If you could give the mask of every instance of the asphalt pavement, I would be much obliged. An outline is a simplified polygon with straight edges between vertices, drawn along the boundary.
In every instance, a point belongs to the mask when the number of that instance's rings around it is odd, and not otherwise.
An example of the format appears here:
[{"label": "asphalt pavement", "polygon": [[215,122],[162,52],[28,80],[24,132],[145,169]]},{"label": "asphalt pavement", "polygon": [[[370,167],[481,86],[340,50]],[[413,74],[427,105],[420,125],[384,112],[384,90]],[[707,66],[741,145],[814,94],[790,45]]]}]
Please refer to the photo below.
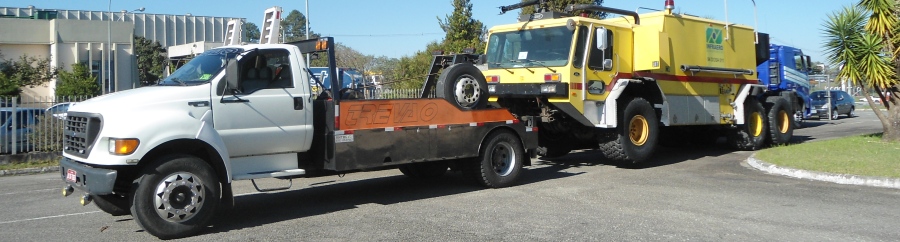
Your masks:
[{"label": "asphalt pavement", "polygon": [[[249,181],[235,182],[236,208],[216,215],[212,226],[185,241],[249,241],[266,240],[319,241],[423,241],[427,240],[454,241],[663,241],[684,240],[719,241],[893,241],[900,237],[899,189],[846,185],[767,174],[751,168],[744,162],[753,152],[733,151],[722,145],[708,147],[664,148],[648,163],[640,167],[621,167],[602,159],[597,151],[581,151],[553,160],[537,160],[522,173],[520,185],[501,189],[483,189],[459,174],[450,174],[443,179],[424,181],[408,179],[396,170],[355,173],[339,176],[293,180],[293,188],[282,192],[257,193]],[[138,228],[130,216],[111,217],[92,206],[80,207],[77,196],[61,197],[63,182],[57,173],[0,178],[0,241],[147,241],[156,239]],[[872,113],[859,111],[859,117],[828,121],[809,121],[808,127],[795,131],[795,142],[808,142],[845,136],[880,132],[881,127]],[[286,185],[286,181],[274,180],[265,181],[264,186]]]}]

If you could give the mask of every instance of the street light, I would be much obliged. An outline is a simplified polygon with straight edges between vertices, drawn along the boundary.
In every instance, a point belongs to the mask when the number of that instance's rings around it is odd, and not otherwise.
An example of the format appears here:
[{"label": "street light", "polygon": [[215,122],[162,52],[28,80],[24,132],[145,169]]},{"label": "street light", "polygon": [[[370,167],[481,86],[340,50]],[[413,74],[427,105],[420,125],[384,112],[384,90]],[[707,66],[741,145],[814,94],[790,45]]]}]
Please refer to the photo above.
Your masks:
[{"label": "street light", "polygon": [[[102,82],[101,90],[107,91],[104,94],[112,92],[112,84],[109,82],[112,81],[112,53],[113,51],[111,41],[111,23],[113,20],[114,15],[111,11],[111,0],[108,0],[108,12],[110,15],[109,19],[107,23],[107,53],[107,59],[105,64],[106,68],[106,78]],[[134,12],[142,12],[146,9],[144,7],[139,8],[132,11]],[[125,12],[123,9],[122,19],[124,22],[124,16]]]}]

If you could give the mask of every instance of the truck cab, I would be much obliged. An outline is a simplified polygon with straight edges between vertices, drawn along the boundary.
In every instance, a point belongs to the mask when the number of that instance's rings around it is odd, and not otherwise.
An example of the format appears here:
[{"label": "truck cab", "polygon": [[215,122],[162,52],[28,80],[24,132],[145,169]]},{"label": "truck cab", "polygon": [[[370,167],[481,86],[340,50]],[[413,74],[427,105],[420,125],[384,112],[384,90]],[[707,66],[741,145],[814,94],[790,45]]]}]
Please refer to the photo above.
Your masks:
[{"label": "truck cab", "polygon": [[767,87],[767,92],[773,95],[784,96],[790,99],[793,105],[795,123],[799,124],[805,119],[809,118],[813,108],[810,104],[810,84],[808,74],[811,69],[811,65],[809,56],[803,54],[802,50],[790,46],[771,44],[769,48],[770,56],[766,61],[757,67],[758,76],[761,83]]}]

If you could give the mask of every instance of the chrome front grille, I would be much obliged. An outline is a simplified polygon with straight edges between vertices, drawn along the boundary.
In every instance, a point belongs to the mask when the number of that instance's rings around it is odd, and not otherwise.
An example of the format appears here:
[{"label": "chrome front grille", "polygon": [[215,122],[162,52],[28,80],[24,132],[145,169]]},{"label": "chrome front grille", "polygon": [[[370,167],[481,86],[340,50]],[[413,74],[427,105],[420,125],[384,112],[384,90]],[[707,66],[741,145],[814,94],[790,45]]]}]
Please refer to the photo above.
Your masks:
[{"label": "chrome front grille", "polygon": [[64,134],[64,153],[73,155],[84,158],[87,158],[101,128],[101,119],[98,114],[80,113],[69,112],[66,119]]}]

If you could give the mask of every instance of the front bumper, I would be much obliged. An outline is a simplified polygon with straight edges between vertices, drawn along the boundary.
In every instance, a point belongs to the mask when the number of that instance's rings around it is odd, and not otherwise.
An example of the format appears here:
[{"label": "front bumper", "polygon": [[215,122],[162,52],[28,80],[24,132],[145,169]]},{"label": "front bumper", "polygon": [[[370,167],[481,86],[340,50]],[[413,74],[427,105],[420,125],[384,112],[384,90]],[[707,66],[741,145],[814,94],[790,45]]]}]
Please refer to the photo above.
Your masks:
[{"label": "front bumper", "polygon": [[112,193],[118,172],[115,170],[91,167],[77,162],[64,156],[60,161],[60,167],[61,177],[65,182],[73,187],[93,195],[106,195]]},{"label": "front bumper", "polygon": [[[556,97],[566,97],[569,89],[568,83],[552,82],[547,83],[488,83],[488,88],[490,96],[507,97],[533,97],[537,96]],[[542,91],[542,86],[545,88],[552,86],[552,92]]]}]

